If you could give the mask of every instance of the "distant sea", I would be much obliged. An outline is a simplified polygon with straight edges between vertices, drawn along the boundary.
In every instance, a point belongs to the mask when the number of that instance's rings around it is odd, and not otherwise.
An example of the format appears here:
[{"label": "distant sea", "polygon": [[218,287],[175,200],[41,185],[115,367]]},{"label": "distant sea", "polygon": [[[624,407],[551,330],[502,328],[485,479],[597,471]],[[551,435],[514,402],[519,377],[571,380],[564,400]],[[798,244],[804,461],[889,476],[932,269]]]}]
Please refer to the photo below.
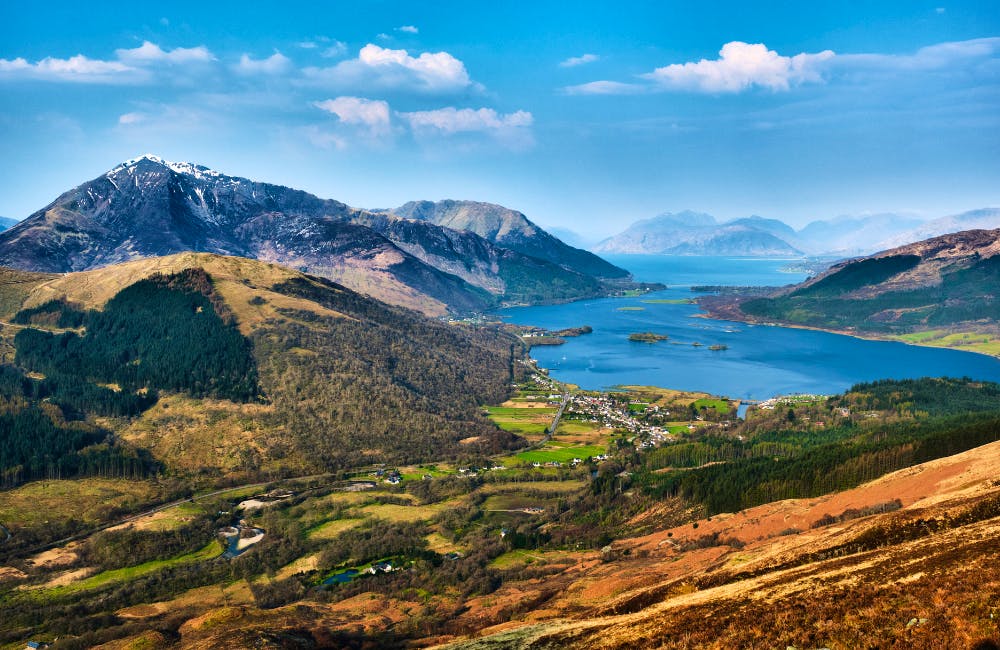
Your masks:
[{"label": "distant sea", "polygon": [[[670,388],[701,391],[733,398],[756,399],[795,393],[836,394],[859,382],[881,379],[929,376],[967,377],[1000,382],[1000,360],[968,352],[912,346],[893,342],[868,341],[831,333],[698,318],[698,305],[652,302],[659,300],[678,301],[698,296],[689,287],[700,285],[777,286],[800,282],[806,275],[781,271],[796,260],[634,255],[604,256],[610,261],[632,272],[637,280],[667,284],[668,289],[633,298],[605,298],[551,306],[507,308],[496,313],[509,322],[553,329],[590,325],[594,331],[588,335],[567,339],[566,345],[535,347],[530,354],[557,379],[597,391],[624,385],[652,385]],[[628,341],[629,333],[647,331],[668,335],[668,340],[653,344]],[[726,350],[709,350],[710,345],[727,345]]]}]

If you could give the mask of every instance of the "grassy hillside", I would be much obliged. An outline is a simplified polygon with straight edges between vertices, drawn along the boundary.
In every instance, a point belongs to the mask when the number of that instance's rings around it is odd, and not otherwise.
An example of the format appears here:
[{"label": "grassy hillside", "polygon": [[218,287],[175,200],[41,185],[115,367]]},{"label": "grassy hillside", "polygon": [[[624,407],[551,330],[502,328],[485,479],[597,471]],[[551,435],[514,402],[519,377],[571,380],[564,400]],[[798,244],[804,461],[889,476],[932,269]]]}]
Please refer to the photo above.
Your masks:
[{"label": "grassy hillside", "polygon": [[[995,478],[1000,442],[982,444],[956,431],[928,448],[919,432],[898,450],[908,468],[894,472],[896,455],[868,456],[868,444],[897,443],[899,432],[968,411],[995,418],[1000,411],[1000,386],[956,380],[918,380],[860,385],[833,399],[796,397],[753,412],[742,425],[715,418],[650,450],[622,431],[589,429],[592,409],[559,425],[548,445],[602,443],[607,459],[539,468],[520,461],[498,469],[442,462],[384,469],[403,478],[399,485],[382,480],[373,468],[351,482],[320,476],[208,493],[42,552],[6,560],[0,568],[0,643],[59,639],[56,648],[367,647],[405,648],[450,644],[468,650],[502,647],[868,647],[963,648],[995,636],[1000,579],[996,540],[1000,525],[1000,485]],[[708,517],[699,495],[656,496],[648,477],[719,470],[714,483],[739,485],[745,459],[762,458],[796,467],[826,445],[827,435],[875,479],[855,478],[831,493],[804,492]],[[74,482],[51,480],[0,492],[0,522],[29,521],[36,530],[50,519],[76,518],[78,527],[108,520],[109,513],[155,498],[148,482],[119,482],[92,478]],[[617,399],[586,394],[613,409],[627,409],[641,398],[643,422],[653,421],[696,397],[645,388]],[[228,559],[214,536],[238,517],[264,533],[248,551]],[[537,383],[521,383],[526,393],[507,404],[535,411]],[[822,477],[830,472],[819,466],[799,477]],[[176,404],[162,401],[152,409],[170,412]]]},{"label": "grassy hillside", "polygon": [[[27,381],[32,399],[45,399],[62,409],[51,421],[98,428],[58,452],[71,455],[110,436],[116,446],[151,450],[169,471],[196,472],[209,475],[314,472],[379,462],[398,462],[494,452],[518,443],[515,437],[499,430],[480,414],[480,405],[504,401],[522,349],[516,340],[502,333],[448,325],[407,310],[384,305],[328,281],[252,260],[188,253],[61,276],[25,275],[5,293],[4,337],[15,350],[12,385]],[[3,466],[11,471],[21,463],[13,455]],[[39,472],[20,472],[20,479],[38,477]],[[150,408],[163,395],[164,404]]]},{"label": "grassy hillside", "polygon": [[856,295],[858,290],[875,287],[895,275],[916,266],[919,259],[914,256],[899,256],[856,262],[814,284],[782,296],[749,300],[741,304],[741,309],[747,314],[760,318],[830,329],[856,329],[860,331],[899,333],[976,321],[995,324],[1000,322],[1000,304],[996,296],[1000,283],[1000,256],[976,261],[967,267],[943,271],[940,284],[882,292],[874,296]]},{"label": "grassy hillside", "polygon": [[1000,345],[1000,231],[974,230],[946,235],[901,247],[869,257],[840,263],[799,285],[764,296],[706,296],[697,301],[714,317],[804,326],[900,340],[916,344],[955,348],[997,355]]}]

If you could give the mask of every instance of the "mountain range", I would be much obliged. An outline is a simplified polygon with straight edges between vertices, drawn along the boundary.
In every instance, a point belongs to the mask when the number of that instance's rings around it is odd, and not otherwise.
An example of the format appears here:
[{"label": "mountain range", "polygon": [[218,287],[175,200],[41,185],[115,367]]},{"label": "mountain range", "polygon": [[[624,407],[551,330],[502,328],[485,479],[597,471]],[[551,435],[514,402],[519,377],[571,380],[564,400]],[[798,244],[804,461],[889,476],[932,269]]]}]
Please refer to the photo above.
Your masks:
[{"label": "mountain range", "polygon": [[629,281],[629,274],[590,253],[569,247],[536,227],[521,214],[496,206],[458,202],[408,204],[400,209],[405,215],[359,209],[293,189],[230,176],[190,163],[171,163],[149,154],[118,165],[110,171],[59,196],[56,200],[0,235],[0,265],[33,271],[64,272],[87,270],[138,258],[194,251],[239,256],[275,262],[330,279],[384,301],[435,315],[479,311],[505,303],[561,301],[603,295],[614,284]]},{"label": "mountain range", "polygon": [[888,213],[860,216],[846,216],[814,221],[797,230],[779,220],[755,216],[723,222],[708,214],[689,211],[662,214],[654,218],[636,222],[624,231],[597,244],[592,250],[601,253],[637,254],[773,256],[778,257],[800,255],[831,257],[848,257],[869,254],[908,243],[957,231],[1000,227],[1000,208],[985,208],[925,221],[914,216]]}]

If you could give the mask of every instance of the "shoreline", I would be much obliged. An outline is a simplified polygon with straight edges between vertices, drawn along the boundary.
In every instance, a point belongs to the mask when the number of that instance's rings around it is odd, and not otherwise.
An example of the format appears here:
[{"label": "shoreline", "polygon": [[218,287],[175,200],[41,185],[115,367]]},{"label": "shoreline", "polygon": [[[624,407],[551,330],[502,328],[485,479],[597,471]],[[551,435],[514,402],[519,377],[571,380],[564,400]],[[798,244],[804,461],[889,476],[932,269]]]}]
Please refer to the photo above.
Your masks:
[{"label": "shoreline", "polygon": [[[972,353],[1000,360],[1000,354],[994,354],[974,349],[966,349],[962,346],[956,346],[932,345],[872,334],[846,330],[827,329],[818,327],[798,324],[757,320],[748,317],[741,319],[734,319],[731,314],[717,315],[707,311],[701,311],[691,317],[712,320],[765,326],[816,331],[847,336],[858,339],[870,341],[893,342],[920,347]],[[700,303],[698,308],[705,309]]]}]

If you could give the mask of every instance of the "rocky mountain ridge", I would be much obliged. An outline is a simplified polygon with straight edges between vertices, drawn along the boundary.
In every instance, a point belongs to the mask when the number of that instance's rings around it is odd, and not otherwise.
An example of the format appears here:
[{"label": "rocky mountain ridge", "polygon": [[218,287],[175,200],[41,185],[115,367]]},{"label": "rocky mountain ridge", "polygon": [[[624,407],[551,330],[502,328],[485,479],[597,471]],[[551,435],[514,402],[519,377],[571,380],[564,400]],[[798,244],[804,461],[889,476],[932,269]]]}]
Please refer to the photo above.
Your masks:
[{"label": "rocky mountain ridge", "polygon": [[[150,154],[122,163],[101,176],[67,192],[0,236],[0,264],[26,270],[53,272],[81,271],[139,258],[193,251],[239,256],[270,261],[320,275],[387,302],[413,308],[432,315],[483,310],[505,302],[537,302],[593,297],[607,290],[603,278],[627,279],[627,272],[602,262],[601,278],[574,267],[573,260],[559,264],[499,246],[473,232],[449,229],[424,221],[370,212],[294,189],[230,176],[190,163],[171,163]],[[542,234],[524,233],[525,241]]]}]

